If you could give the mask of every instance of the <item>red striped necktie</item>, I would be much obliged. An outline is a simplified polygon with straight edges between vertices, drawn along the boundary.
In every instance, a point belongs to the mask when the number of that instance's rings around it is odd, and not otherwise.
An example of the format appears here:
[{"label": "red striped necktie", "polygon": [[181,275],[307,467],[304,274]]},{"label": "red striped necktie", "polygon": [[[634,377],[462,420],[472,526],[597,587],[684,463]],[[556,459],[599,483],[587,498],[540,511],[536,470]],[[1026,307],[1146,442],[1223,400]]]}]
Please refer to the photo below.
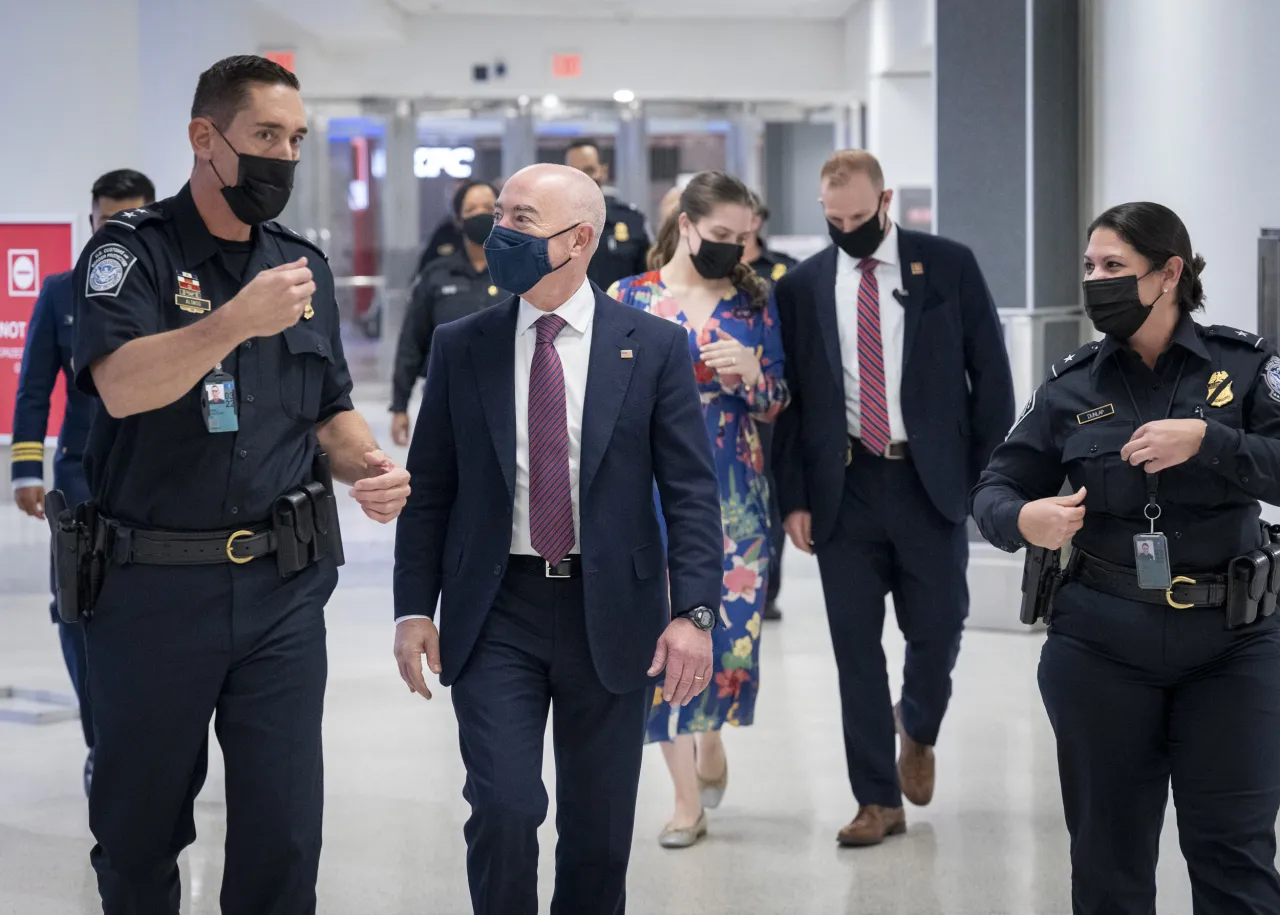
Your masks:
[{"label": "red striped necktie", "polygon": [[536,322],[536,345],[530,369],[528,415],[529,469],[529,512],[530,540],[533,548],[548,562],[555,566],[570,553],[575,541],[568,446],[569,447],[563,367],[553,342],[568,322],[556,315],[545,315]]},{"label": "red striped necktie", "polygon": [[858,332],[857,341],[860,389],[861,440],[865,448],[873,454],[883,456],[892,439],[888,413],[878,285],[875,271],[878,261],[873,258],[864,258],[858,265],[862,275],[858,296]]}]

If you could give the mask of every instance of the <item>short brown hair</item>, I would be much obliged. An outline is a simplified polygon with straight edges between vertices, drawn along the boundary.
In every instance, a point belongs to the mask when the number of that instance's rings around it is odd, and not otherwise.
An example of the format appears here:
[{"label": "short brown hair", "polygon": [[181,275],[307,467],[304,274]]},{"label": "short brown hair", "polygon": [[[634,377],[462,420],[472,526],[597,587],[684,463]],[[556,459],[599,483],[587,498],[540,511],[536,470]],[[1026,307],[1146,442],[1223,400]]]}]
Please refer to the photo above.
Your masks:
[{"label": "short brown hair", "polygon": [[882,168],[875,156],[863,150],[853,149],[837,150],[824,164],[820,173],[820,181],[829,183],[832,187],[840,187],[846,184],[855,173],[864,173],[878,190],[883,190],[885,184]]},{"label": "short brown hair", "polygon": [[252,84],[283,85],[300,91],[300,83],[294,74],[279,64],[257,55],[237,55],[218,61],[200,75],[192,104],[191,118],[207,117],[222,129],[227,129],[237,113],[247,105]]}]

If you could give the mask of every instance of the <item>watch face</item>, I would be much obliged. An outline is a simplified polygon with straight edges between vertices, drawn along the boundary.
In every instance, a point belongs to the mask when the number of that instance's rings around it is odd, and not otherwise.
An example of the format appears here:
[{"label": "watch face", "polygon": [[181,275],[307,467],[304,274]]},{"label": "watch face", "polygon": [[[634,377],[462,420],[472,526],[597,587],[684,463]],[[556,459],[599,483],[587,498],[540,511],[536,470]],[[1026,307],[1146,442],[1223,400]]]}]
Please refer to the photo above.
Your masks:
[{"label": "watch face", "polygon": [[714,627],[714,613],[709,608],[703,607],[698,607],[690,615],[691,621],[701,630],[707,631]]}]

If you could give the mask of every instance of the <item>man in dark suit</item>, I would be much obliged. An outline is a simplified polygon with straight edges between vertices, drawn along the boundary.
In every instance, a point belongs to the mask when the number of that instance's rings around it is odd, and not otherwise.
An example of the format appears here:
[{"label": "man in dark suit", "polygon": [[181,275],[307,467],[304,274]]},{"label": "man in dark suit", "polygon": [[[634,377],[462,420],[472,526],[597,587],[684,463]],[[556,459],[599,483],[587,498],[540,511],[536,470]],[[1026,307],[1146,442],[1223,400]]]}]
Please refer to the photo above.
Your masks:
[{"label": "man in dark suit", "polygon": [[[486,250],[493,282],[519,297],[437,329],[408,464],[415,493],[398,526],[395,569],[396,659],[409,687],[429,699],[420,656],[453,692],[472,814],[465,831],[474,912],[513,915],[537,913],[537,829],[548,811],[541,761],[548,710],[553,705],[558,797],[557,883],[550,910],[557,915],[622,914],[651,678],[666,668],[664,700],[685,705],[707,686],[712,670],[711,634],[720,597],[723,536],[717,483],[684,329],[613,301],[586,279],[605,221],[605,198],[588,176],[561,165],[536,165],[515,174],[502,190]],[[652,491],[656,482],[669,537],[665,556]],[[442,623],[439,633],[431,620],[439,596]]]},{"label": "man in dark suit", "polygon": [[[933,749],[951,693],[951,677],[967,612],[967,494],[1013,421],[1014,403],[1011,374],[995,308],[973,253],[956,242],[896,227],[886,214],[893,195],[874,156],[848,149],[834,154],[821,171],[821,199],[833,244],[789,272],[775,287],[793,402],[776,423],[774,473],[787,532],[797,549],[817,554],[838,669],[849,776],[861,809],[837,837],[843,846],[873,845],[906,829],[901,796],[922,807],[932,799],[935,777]],[[881,642],[886,594],[892,594],[899,627],[908,641],[901,703],[892,706]],[[903,743],[894,767],[895,729]]]}]

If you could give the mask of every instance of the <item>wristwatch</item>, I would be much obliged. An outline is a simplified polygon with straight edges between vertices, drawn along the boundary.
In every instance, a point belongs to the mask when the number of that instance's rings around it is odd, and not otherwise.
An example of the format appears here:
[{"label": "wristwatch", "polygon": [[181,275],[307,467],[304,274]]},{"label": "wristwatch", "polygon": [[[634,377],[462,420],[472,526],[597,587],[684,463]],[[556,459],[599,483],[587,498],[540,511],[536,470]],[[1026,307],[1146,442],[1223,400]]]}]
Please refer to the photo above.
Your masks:
[{"label": "wristwatch", "polygon": [[680,614],[678,618],[683,618],[689,621],[698,629],[704,631],[709,631],[714,628],[716,620],[716,614],[711,608],[704,606],[699,606]]}]

